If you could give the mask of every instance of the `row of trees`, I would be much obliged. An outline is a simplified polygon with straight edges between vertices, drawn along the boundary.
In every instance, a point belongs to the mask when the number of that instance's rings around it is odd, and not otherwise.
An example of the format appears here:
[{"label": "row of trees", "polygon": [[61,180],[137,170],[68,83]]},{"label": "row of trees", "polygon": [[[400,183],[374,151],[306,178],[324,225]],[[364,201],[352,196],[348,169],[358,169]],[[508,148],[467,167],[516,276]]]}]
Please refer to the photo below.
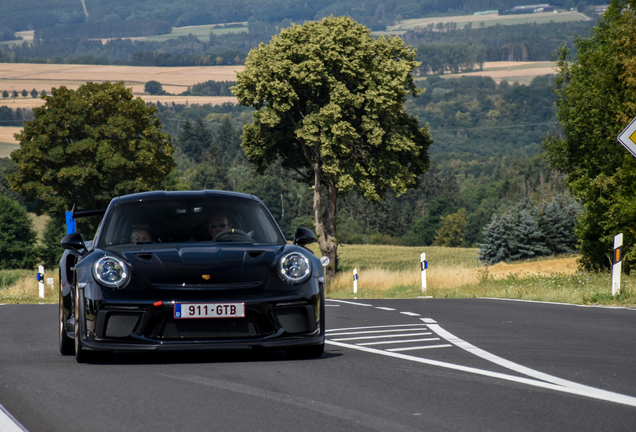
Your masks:
[{"label": "row of trees", "polygon": [[36,98],[39,96],[46,96],[47,93],[46,90],[41,90],[43,91],[39,92],[34,88],[29,92],[28,93],[26,89],[24,89],[19,93],[15,90],[11,90],[11,92],[4,90],[2,92],[2,97],[6,99],[7,98],[11,97],[15,98],[21,95],[26,98],[30,95],[32,98]]},{"label": "row of trees", "polygon": [[20,108],[12,109],[6,106],[0,106],[0,126],[22,126],[24,121],[29,121],[33,119],[33,113],[31,109],[25,108]]},{"label": "row of trees", "polygon": [[144,20],[134,19],[122,21],[94,22],[90,23],[76,23],[59,26],[40,29],[35,32],[34,37],[38,39],[61,39],[78,38],[89,39],[112,38],[137,37],[144,37],[162,34],[167,34],[172,31],[172,27],[168,22],[155,19]]}]

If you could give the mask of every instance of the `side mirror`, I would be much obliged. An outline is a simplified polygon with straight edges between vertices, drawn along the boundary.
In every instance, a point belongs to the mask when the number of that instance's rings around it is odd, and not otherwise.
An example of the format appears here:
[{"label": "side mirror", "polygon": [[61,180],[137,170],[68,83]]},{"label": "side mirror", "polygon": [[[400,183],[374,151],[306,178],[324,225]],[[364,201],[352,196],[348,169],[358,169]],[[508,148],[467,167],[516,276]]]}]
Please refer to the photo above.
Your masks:
[{"label": "side mirror", "polygon": [[86,250],[86,248],[83,237],[80,233],[72,233],[65,236],[62,240],[60,244],[61,248],[74,251],[81,254]]},{"label": "side mirror", "polygon": [[294,245],[304,246],[316,242],[317,240],[314,234],[311,230],[304,228],[296,228],[294,235]]}]

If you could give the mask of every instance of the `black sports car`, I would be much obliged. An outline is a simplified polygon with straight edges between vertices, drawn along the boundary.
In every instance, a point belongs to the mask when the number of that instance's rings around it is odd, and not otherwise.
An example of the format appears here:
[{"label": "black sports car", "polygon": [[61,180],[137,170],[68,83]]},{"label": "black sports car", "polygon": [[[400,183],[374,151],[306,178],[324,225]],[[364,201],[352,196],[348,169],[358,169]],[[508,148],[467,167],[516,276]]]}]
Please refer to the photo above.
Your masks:
[{"label": "black sports car", "polygon": [[60,263],[59,326],[59,350],[65,355],[74,353],[78,362],[85,362],[96,353],[129,350],[189,349],[242,346],[286,349],[289,356],[318,358],[324,351],[324,278],[321,263],[305,246],[317,240],[312,232],[303,228],[297,228],[293,244],[289,244],[266,206],[254,196],[221,191],[140,192],[113,199],[106,210],[74,212],[75,216],[103,215],[93,241],[85,241],[80,233],[70,233],[60,242],[65,251]]}]

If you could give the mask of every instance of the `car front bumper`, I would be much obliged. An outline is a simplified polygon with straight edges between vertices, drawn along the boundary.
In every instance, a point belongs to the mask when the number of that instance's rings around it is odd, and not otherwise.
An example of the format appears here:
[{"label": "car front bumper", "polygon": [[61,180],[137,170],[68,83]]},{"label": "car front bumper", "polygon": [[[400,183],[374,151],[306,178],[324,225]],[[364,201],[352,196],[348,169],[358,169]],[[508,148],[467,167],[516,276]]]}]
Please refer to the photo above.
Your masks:
[{"label": "car front bumper", "polygon": [[[179,300],[173,300],[168,292],[161,300],[143,295],[121,295],[92,284],[82,284],[78,290],[79,315],[80,336],[83,348],[89,350],[125,351],[186,350],[253,346],[267,348],[288,348],[324,344],[324,297],[322,285],[315,279],[303,286],[289,292],[261,290],[260,295],[244,294],[230,299],[224,296],[220,298],[212,293],[190,292],[180,293]],[[174,304],[181,302],[197,302],[212,301],[240,302],[245,304],[245,318],[218,318],[174,319]]]}]

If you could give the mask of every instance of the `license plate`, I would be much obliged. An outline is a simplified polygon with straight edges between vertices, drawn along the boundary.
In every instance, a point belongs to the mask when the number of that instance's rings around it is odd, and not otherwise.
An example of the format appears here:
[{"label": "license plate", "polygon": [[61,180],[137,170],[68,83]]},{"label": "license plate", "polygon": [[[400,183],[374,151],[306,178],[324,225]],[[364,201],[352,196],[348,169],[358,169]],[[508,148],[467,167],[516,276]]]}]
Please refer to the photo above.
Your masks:
[{"label": "license plate", "polygon": [[245,318],[245,303],[178,303],[174,305],[174,318],[178,319],[197,318]]}]

